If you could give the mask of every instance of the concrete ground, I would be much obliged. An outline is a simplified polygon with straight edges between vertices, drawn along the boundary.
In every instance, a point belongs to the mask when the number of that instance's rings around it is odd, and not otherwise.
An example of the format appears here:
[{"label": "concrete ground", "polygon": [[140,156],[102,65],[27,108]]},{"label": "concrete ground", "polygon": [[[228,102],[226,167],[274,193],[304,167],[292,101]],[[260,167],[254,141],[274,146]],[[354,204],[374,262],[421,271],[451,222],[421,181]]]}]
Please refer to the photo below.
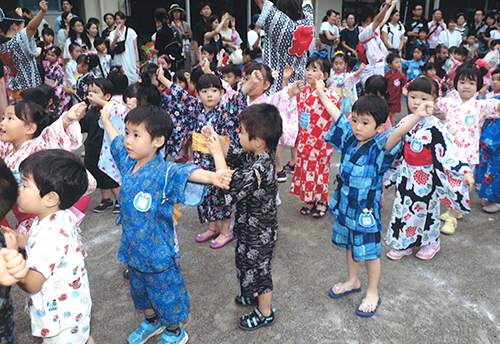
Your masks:
[{"label": "concrete ground", "polygon": [[[331,244],[331,235],[334,219],[329,213],[322,220],[299,214],[300,200],[289,193],[291,175],[287,182],[280,184],[280,195],[283,203],[279,208],[279,236],[273,263],[273,274],[275,285],[273,306],[277,309],[275,325],[252,332],[241,331],[237,326],[236,320],[253,308],[236,306],[232,300],[240,292],[235,273],[233,244],[218,250],[209,249],[208,243],[195,243],[195,235],[205,229],[198,221],[196,209],[181,206],[182,217],[177,228],[181,249],[181,267],[188,289],[192,306],[189,317],[182,325],[193,343],[350,343],[500,343],[500,276],[500,214],[489,215],[483,212],[477,194],[472,194],[472,213],[460,220],[457,232],[451,236],[442,236],[441,251],[430,261],[419,260],[413,255],[394,262],[385,257],[388,247],[382,243],[382,272],[379,288],[382,303],[375,316],[369,319],[356,317],[355,310],[362,300],[367,284],[367,276],[362,263],[361,279],[363,292],[332,300],[326,293],[332,285],[346,280],[347,274],[345,251]],[[126,343],[127,336],[138,327],[144,317],[133,306],[128,283],[122,276],[125,265],[116,259],[122,229],[114,224],[115,216],[109,211],[103,214],[96,214],[89,210],[82,225],[82,238],[89,254],[86,262],[89,273],[93,303],[91,333],[97,344]],[[26,299],[19,287],[14,287],[12,295],[16,308],[16,343],[34,343],[30,334],[28,317],[23,311]],[[385,190],[385,202],[382,207],[383,224],[388,226],[394,197],[394,189]],[[338,171],[339,155],[334,153],[330,178],[330,198],[334,190],[333,180]],[[94,207],[100,202],[100,194],[95,192],[89,209]],[[160,339],[159,334],[146,343],[157,343]],[[285,163],[290,151],[285,148]]]}]

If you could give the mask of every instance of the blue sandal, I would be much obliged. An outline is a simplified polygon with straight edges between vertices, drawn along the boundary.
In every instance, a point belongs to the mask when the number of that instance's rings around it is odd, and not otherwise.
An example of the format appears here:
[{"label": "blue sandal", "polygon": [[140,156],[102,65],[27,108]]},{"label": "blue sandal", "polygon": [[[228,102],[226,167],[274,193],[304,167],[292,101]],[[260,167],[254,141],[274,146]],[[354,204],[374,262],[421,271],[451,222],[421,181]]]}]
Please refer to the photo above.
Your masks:
[{"label": "blue sandal", "polygon": [[381,303],[381,298],[379,297],[377,304],[367,304],[365,303],[365,299],[362,300],[362,304],[361,305],[366,308],[376,307],[375,308],[372,312],[364,312],[360,310],[359,309],[359,305],[355,312],[356,314],[357,315],[361,317],[372,317],[376,312]]},{"label": "blue sandal", "polygon": [[[330,288],[329,290],[329,294],[330,298],[337,299],[343,297],[352,293],[360,292],[361,291],[361,287],[357,289],[348,289],[341,287],[340,286],[341,283],[339,283]],[[342,290],[345,292],[343,293],[337,294],[333,293],[333,288],[337,289],[338,290]]]},{"label": "blue sandal", "polygon": [[257,297],[245,297],[241,295],[241,293],[237,296],[236,296],[234,300],[237,305],[240,306],[244,306],[257,305],[258,307],[259,302]]},{"label": "blue sandal", "polygon": [[272,309],[270,316],[265,316],[260,312],[258,308],[255,308],[254,311],[241,317],[238,321],[238,325],[242,330],[252,331],[264,326],[272,326],[275,322],[275,315],[276,309]]}]

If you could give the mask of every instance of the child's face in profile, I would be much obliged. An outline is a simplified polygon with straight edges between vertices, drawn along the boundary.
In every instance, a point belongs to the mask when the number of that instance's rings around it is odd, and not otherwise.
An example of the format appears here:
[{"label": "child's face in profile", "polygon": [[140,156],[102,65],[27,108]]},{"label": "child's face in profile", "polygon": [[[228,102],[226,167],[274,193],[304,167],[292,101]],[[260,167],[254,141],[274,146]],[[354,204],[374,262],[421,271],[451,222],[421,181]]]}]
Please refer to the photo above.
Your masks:
[{"label": "child's face in profile", "polygon": [[[40,195],[40,191],[37,186],[32,176],[28,176],[23,174],[21,178],[21,184],[19,187],[19,194],[17,202],[20,211],[24,213],[40,215],[43,213],[43,203],[42,198]],[[43,196],[46,197],[47,195]]]},{"label": "child's face in profile", "polygon": [[415,113],[419,107],[423,102],[434,101],[435,101],[435,97],[427,93],[420,91],[409,91],[408,94],[408,100],[407,100],[409,112],[411,113]]},{"label": "child's face in profile", "polygon": [[110,97],[110,94],[104,94],[103,90],[94,84],[90,84],[88,88],[88,93],[93,95],[93,97],[88,97],[90,105],[94,106],[95,107],[101,107],[93,101],[94,97],[98,98],[105,101],[109,101]]},{"label": "child's face in profile", "polygon": [[223,73],[223,80],[225,81],[233,87],[238,83],[239,79],[239,77],[237,78],[234,73],[230,72],[231,73]]},{"label": "child's face in profile", "polygon": [[418,49],[414,49],[413,56],[414,60],[416,61],[420,61],[422,58],[422,51],[421,51]]},{"label": "child's face in profile", "polygon": [[137,107],[137,98],[135,97],[127,97],[126,100],[126,108],[127,112],[129,112]]},{"label": "child's face in profile", "polygon": [[500,92],[500,74],[493,74],[491,77],[491,86],[496,94]]},{"label": "child's face in profile", "polygon": [[389,67],[392,69],[390,70],[396,71],[400,70],[402,66],[402,59],[398,57],[397,58],[396,57],[390,65],[389,63]]},{"label": "child's face in profile", "polygon": [[375,137],[377,133],[383,133],[385,128],[385,124],[377,125],[375,120],[371,114],[359,114],[353,111],[352,115],[351,124],[352,130],[354,135],[361,145]]},{"label": "child's face in profile", "polygon": [[13,105],[9,105],[6,109],[0,122],[0,139],[5,142],[16,143],[22,144],[26,139],[27,132],[25,131],[30,127],[27,123],[17,117],[15,113],[15,109]]},{"label": "child's face in profile", "polygon": [[206,58],[209,62],[213,62],[215,54],[214,56],[214,54],[210,54],[210,53],[204,50],[202,50],[201,54],[202,60]]},{"label": "child's face in profile", "polygon": [[78,46],[74,48],[72,52],[70,52],[70,54],[72,58],[72,59],[76,61],[78,57],[82,54],[82,50],[80,46]]},{"label": "child's face in profile", "polygon": [[465,101],[471,99],[478,90],[477,87],[477,81],[475,80],[471,80],[467,78],[460,78],[456,86],[461,99]]},{"label": "child's face in profile", "polygon": [[239,134],[240,142],[240,143],[242,147],[245,151],[253,151],[253,149],[252,140],[249,139],[249,135],[247,131],[246,132],[246,127],[244,123],[241,123],[241,130]]},{"label": "child's face in profile", "polygon": [[201,101],[206,109],[211,109],[218,105],[219,102],[223,94],[223,91],[215,87],[211,87],[202,89],[198,92],[198,96]]},{"label": "child's face in profile", "polygon": [[307,67],[306,68],[306,80],[309,86],[314,86],[315,88],[315,84],[316,80],[326,80],[328,77],[328,73],[324,73],[319,65],[320,61],[315,61],[317,62],[312,63]]},{"label": "child's face in profile", "polygon": [[154,138],[148,132],[144,123],[138,125],[127,122],[125,124],[125,134],[124,143],[126,150],[130,157],[138,162],[149,161],[157,155],[158,148],[162,146],[164,141],[164,137]]},{"label": "child's face in profile", "polygon": [[85,74],[88,73],[88,65],[86,65],[83,63],[78,63],[77,66],[77,72],[81,74]]},{"label": "child's face in profile", "polygon": [[50,49],[47,53],[47,61],[51,64],[53,64],[57,62],[59,57],[52,51]]}]

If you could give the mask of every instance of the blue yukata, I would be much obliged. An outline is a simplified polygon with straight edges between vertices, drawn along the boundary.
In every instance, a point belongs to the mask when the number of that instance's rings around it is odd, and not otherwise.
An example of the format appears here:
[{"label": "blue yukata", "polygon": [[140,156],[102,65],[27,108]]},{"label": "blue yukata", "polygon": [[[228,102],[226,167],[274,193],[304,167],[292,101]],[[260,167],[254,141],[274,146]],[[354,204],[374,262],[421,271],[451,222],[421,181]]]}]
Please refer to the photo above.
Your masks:
[{"label": "blue yukata", "polygon": [[[172,156],[176,156],[188,139],[193,135],[193,163],[206,170],[215,171],[215,163],[201,136],[202,129],[206,125],[212,126],[217,134],[225,137],[229,143],[239,145],[240,124],[238,115],[247,105],[247,97],[241,90],[229,98],[227,102],[221,102],[207,113],[202,102],[198,98],[190,96],[185,90],[175,84],[170,87],[169,106],[169,113],[172,120],[174,129],[167,143],[167,150]],[[225,220],[231,218],[231,207],[225,204],[224,197],[218,188],[208,185],[206,195],[203,201],[198,207],[199,221],[203,223],[219,220]]]},{"label": "blue yukata", "polygon": [[402,62],[402,66],[406,73],[408,81],[412,80],[422,75],[423,74],[421,69],[419,68],[425,64],[424,60],[416,61],[413,59],[411,60],[403,60]]},{"label": "blue yukata", "polygon": [[191,164],[182,165],[164,161],[161,153],[132,174],[136,161],[128,156],[124,144],[124,136],[117,136],[111,144],[111,152],[122,175],[122,185],[119,197],[121,212],[116,224],[122,224],[123,230],[117,259],[129,265],[131,291],[135,306],[139,310],[153,308],[164,326],[173,325],[187,318],[190,304],[186,287],[181,273],[175,259],[181,256],[174,250],[174,226],[173,213],[175,203],[182,203],[191,207],[199,204],[203,198],[206,186],[188,181],[190,174],[199,167]]},{"label": "blue yukata", "polygon": [[352,131],[351,125],[344,116],[340,116],[338,120],[334,122],[325,137],[325,141],[332,145],[341,155],[340,173],[337,177],[338,186],[330,203],[329,208],[330,213],[335,217],[332,240],[337,246],[352,250],[353,259],[357,261],[364,260],[370,260],[380,258],[381,254],[380,233],[383,228],[381,223],[380,208],[380,201],[382,193],[382,179],[384,172],[388,170],[394,161],[401,147],[401,141],[388,153],[385,148],[386,140],[395,128],[389,130],[382,134],[378,134],[372,139],[360,146]]}]

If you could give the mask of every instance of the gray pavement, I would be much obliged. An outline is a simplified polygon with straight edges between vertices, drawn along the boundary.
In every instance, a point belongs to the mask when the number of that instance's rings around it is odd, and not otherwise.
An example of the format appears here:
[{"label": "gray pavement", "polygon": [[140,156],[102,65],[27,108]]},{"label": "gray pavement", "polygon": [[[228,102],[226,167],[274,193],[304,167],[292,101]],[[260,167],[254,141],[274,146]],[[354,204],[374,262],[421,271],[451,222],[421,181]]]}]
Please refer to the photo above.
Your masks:
[{"label": "gray pavement", "polygon": [[[331,244],[331,234],[334,218],[329,214],[320,219],[300,215],[300,199],[289,194],[290,174],[287,182],[280,184],[280,195],[283,202],[279,209],[279,236],[273,263],[273,274],[275,285],[273,306],[277,309],[275,325],[252,332],[241,331],[235,321],[242,315],[251,311],[251,307],[237,307],[232,300],[239,291],[234,264],[234,247],[230,245],[218,250],[209,249],[208,243],[195,243],[195,235],[205,228],[199,224],[196,209],[180,206],[182,216],[177,227],[182,255],[181,267],[187,286],[192,306],[189,317],[183,326],[190,338],[190,343],[405,343],[500,343],[500,276],[500,214],[489,215],[482,212],[477,194],[472,195],[472,213],[460,220],[457,232],[451,236],[442,236],[441,251],[430,261],[419,260],[413,255],[394,262],[386,258],[387,246],[382,244],[382,273],[379,288],[382,303],[376,315],[369,319],[358,318],[354,313],[363,298],[367,283],[367,275],[362,264],[361,277],[363,292],[332,301],[326,291],[334,284],[347,279],[345,251]],[[123,344],[130,333],[138,327],[144,316],[133,308],[128,282],[122,276],[125,265],[116,259],[122,229],[114,225],[115,216],[110,211],[97,215],[90,210],[100,202],[100,192],[95,192],[86,217],[82,225],[84,243],[89,253],[86,263],[89,273],[93,305],[92,312],[91,333],[97,344]],[[28,317],[23,311],[26,299],[19,287],[14,287],[13,296],[16,308],[16,343],[34,343],[30,334]],[[385,190],[385,202],[382,207],[383,225],[389,224],[395,189]],[[330,198],[335,188],[333,181],[338,169],[339,155],[334,152],[330,182]],[[150,339],[147,344],[156,343],[160,340],[159,336]],[[290,151],[285,148],[285,163]]]}]

